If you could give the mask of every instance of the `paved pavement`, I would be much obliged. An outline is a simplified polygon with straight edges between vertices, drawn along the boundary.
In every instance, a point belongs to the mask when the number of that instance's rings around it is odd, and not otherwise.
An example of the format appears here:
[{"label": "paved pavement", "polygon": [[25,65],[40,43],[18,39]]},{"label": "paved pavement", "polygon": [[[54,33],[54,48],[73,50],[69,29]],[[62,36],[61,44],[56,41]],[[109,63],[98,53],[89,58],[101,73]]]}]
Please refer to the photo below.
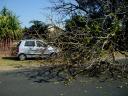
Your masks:
[{"label": "paved pavement", "polygon": [[121,80],[123,81],[117,80],[108,80],[105,82],[99,82],[99,79],[95,78],[87,78],[82,77],[77,80],[73,80],[69,85],[65,85],[63,82],[59,82],[43,83],[35,83],[31,80],[28,80],[28,78],[20,74],[18,74],[15,72],[7,72],[3,71],[5,72],[0,72],[0,96],[128,96],[128,80]]}]

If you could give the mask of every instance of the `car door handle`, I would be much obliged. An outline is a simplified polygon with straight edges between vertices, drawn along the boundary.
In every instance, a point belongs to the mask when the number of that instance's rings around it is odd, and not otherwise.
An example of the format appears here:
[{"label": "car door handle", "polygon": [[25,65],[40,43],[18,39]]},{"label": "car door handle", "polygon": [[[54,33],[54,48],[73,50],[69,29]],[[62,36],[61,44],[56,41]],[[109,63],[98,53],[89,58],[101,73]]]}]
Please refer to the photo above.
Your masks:
[{"label": "car door handle", "polygon": [[32,50],[32,48],[28,48],[31,50]]}]

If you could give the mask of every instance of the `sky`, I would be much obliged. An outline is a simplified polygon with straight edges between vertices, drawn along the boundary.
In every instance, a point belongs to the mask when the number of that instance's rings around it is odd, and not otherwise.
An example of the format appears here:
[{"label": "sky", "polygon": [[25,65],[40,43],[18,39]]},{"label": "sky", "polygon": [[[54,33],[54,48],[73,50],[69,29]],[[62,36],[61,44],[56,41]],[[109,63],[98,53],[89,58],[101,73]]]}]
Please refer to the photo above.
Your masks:
[{"label": "sky", "polygon": [[51,2],[50,4],[49,0],[0,0],[0,10],[5,6],[10,10],[17,16],[18,16],[19,19],[21,23],[22,28],[23,27],[28,27],[32,25],[29,23],[31,20],[39,20],[44,22],[48,22],[46,23],[50,22],[48,21],[48,17],[51,15],[51,11],[46,9],[48,8],[46,7],[51,7]]}]

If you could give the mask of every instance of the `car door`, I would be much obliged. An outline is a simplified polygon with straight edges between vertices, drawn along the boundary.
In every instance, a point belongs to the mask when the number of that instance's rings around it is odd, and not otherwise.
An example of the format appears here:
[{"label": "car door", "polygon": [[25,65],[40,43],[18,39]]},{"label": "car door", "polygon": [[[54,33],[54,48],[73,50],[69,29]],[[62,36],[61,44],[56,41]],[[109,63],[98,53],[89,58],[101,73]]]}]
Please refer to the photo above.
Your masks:
[{"label": "car door", "polygon": [[36,45],[34,40],[30,40],[29,42],[29,40],[25,42],[25,53],[28,55],[35,55],[36,53]]},{"label": "car door", "polygon": [[44,50],[45,50],[47,45],[44,43],[40,41],[36,41],[36,54],[41,54],[39,55],[43,54]]}]

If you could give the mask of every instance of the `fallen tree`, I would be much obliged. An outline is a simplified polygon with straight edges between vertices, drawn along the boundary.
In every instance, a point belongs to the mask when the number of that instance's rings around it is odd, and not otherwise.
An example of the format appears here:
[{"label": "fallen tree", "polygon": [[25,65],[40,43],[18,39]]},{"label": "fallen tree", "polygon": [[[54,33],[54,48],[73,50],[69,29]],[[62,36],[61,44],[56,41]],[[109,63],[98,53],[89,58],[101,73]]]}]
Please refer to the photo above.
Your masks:
[{"label": "fallen tree", "polygon": [[[74,0],[74,2],[70,2],[63,0],[58,0],[57,2],[53,2],[55,5],[53,9],[58,12],[62,13],[61,15],[65,14],[63,15],[69,16],[70,20],[66,20],[65,28],[65,32],[63,32],[60,36],[55,39],[54,44],[54,45],[60,49],[61,49],[60,57],[62,57],[63,61],[64,61],[62,65],[55,65],[48,67],[44,67],[37,71],[35,75],[30,76],[30,78],[36,78],[36,82],[40,82],[44,81],[47,82],[51,81],[56,78],[56,79],[61,81],[65,80],[68,81],[72,78],[74,78],[79,75],[81,74],[85,74],[89,76],[97,76],[97,77],[104,74],[109,76],[110,77],[115,79],[124,77],[127,78],[128,76],[128,64],[122,64],[117,62],[115,58],[115,52],[118,52],[122,54],[127,58],[127,49],[126,47],[128,38],[127,37],[127,23],[128,19],[127,10],[128,2],[125,0]],[[107,52],[108,56],[104,57],[105,52]],[[122,47],[122,45],[123,41],[124,43]],[[55,62],[50,62],[53,63]]]}]

